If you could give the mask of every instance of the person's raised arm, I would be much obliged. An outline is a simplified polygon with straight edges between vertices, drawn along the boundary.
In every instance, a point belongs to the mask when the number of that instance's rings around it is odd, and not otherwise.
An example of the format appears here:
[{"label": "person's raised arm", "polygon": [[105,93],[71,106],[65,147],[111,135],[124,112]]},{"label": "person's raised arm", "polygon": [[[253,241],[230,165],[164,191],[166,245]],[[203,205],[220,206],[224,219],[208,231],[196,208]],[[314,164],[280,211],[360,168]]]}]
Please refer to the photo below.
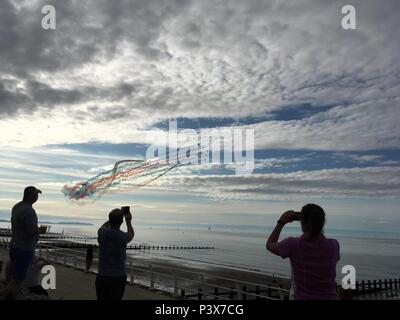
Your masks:
[{"label": "person's raised arm", "polygon": [[130,211],[125,215],[126,226],[127,224],[128,241],[129,243],[134,237],[134,230],[132,226],[132,215]]},{"label": "person's raised arm", "polygon": [[266,249],[272,253],[276,255],[279,255],[278,246],[277,244],[279,239],[280,234],[285,224],[293,221],[295,213],[295,212],[291,210],[284,212],[278,221],[273,231],[270,235],[266,243]]}]

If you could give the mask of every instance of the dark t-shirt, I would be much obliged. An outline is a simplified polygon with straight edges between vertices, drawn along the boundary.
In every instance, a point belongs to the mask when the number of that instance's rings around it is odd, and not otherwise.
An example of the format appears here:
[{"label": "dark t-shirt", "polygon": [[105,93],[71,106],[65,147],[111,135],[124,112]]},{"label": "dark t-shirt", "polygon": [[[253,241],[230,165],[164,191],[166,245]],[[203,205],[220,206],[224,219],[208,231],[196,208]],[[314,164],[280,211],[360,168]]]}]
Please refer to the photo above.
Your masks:
[{"label": "dark t-shirt", "polygon": [[99,252],[99,275],[106,276],[124,276],[126,273],[125,265],[126,261],[126,244],[130,241],[128,233],[122,231],[118,229],[103,227],[99,229],[99,233],[98,240],[100,249]]},{"label": "dark t-shirt", "polygon": [[37,222],[38,222],[36,213],[32,206],[23,202],[20,202],[12,208],[11,222],[12,230],[12,235],[11,244],[16,248],[23,250],[30,251],[34,251],[39,238],[37,234],[32,236],[32,230],[37,227]]}]

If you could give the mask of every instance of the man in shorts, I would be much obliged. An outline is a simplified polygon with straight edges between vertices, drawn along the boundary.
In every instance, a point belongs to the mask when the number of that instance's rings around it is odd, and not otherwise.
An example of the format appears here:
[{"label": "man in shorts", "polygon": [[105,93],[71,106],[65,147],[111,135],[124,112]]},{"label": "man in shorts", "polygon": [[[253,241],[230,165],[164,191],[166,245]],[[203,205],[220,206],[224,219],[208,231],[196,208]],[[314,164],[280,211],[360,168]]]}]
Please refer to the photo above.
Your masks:
[{"label": "man in shorts", "polygon": [[12,233],[11,241],[9,251],[11,266],[11,279],[4,291],[0,293],[0,297],[4,299],[15,299],[21,287],[22,283],[26,276],[27,271],[35,254],[35,249],[39,238],[39,234],[44,234],[48,230],[46,226],[38,227],[38,221],[36,213],[32,206],[38,199],[38,194],[43,192],[32,186],[25,187],[23,200],[15,205],[12,209],[11,219]]}]

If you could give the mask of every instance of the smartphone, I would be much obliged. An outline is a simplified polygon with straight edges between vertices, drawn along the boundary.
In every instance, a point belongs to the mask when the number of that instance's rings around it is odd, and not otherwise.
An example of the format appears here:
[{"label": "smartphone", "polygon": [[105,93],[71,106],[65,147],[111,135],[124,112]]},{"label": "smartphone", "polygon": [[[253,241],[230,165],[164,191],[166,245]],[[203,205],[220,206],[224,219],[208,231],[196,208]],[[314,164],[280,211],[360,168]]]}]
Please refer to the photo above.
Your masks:
[{"label": "smartphone", "polygon": [[295,212],[294,219],[292,220],[296,221],[300,221],[301,219],[301,212]]},{"label": "smartphone", "polygon": [[125,217],[129,212],[130,210],[130,206],[125,206],[121,207],[122,212]]}]

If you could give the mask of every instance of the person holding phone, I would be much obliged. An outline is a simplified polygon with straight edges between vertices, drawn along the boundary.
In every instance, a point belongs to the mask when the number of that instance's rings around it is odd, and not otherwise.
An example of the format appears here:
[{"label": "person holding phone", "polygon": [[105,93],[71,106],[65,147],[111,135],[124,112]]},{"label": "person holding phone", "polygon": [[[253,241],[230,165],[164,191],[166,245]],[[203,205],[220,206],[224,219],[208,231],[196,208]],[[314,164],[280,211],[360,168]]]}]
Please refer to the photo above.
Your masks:
[{"label": "person holding phone", "polygon": [[[283,213],[269,237],[266,244],[266,249],[274,254],[284,258],[290,258],[292,273],[292,288],[294,292],[293,299],[298,300],[334,300],[338,299],[336,288],[336,265],[340,258],[340,247],[337,239],[327,239],[323,233],[323,227],[325,223],[325,212],[321,207],[315,204],[307,204],[302,208],[301,212],[296,212],[291,210]],[[297,220],[300,221],[303,234],[299,237],[290,237],[278,242],[281,231],[285,225]]]},{"label": "person holding phone", "polygon": [[39,239],[39,235],[47,232],[47,226],[38,226],[38,220],[36,212],[33,208],[33,204],[37,202],[39,196],[37,196],[43,192],[33,186],[27,186],[24,190],[23,200],[15,205],[12,209],[11,218],[12,236],[9,250],[10,264],[9,270],[11,278],[7,286],[3,292],[0,292],[0,297],[3,299],[15,299],[18,292],[19,291],[24,280],[35,253],[36,245]]},{"label": "person holding phone", "polygon": [[[125,289],[127,277],[126,272],[126,246],[134,237],[134,231],[132,225],[132,216],[130,211],[130,207],[123,207],[120,209],[114,209],[109,214],[109,220],[102,225],[98,231],[99,255],[99,263],[98,274],[96,278],[96,294],[98,300],[121,300],[123,296]],[[127,232],[120,231],[120,228],[125,218]]]}]

